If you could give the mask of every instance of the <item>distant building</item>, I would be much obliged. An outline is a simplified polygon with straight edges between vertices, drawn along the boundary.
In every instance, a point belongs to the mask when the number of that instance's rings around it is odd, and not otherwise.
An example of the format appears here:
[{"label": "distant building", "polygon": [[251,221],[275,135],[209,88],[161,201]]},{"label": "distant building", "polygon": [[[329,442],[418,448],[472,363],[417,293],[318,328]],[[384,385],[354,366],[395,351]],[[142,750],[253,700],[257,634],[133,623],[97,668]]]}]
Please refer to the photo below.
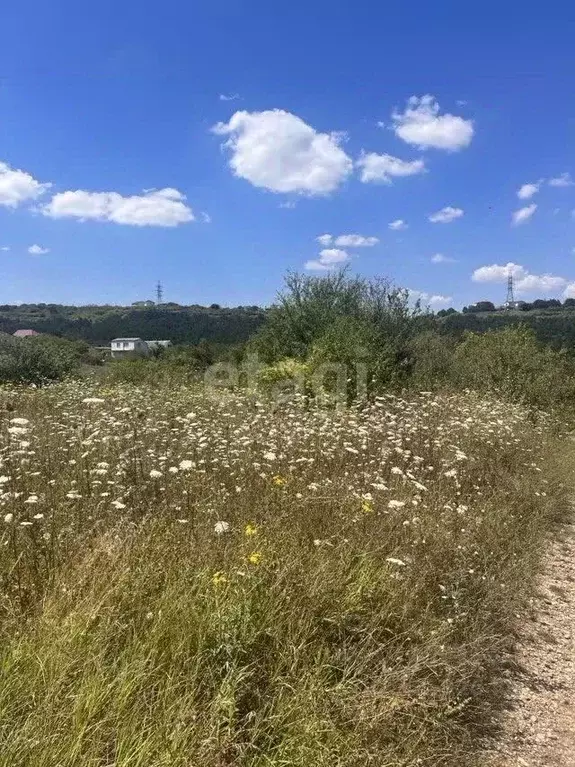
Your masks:
[{"label": "distant building", "polygon": [[19,329],[13,333],[13,336],[21,338],[35,336],[37,336],[41,334],[32,329]]},{"label": "distant building", "polygon": [[146,343],[146,342],[139,338],[117,338],[111,341],[111,354],[112,358],[124,358],[148,356],[150,353],[150,349]]},{"label": "distant building", "polygon": [[111,354],[112,358],[148,357],[153,351],[171,346],[171,340],[150,340],[146,341],[139,338],[117,338],[111,341]]},{"label": "distant building", "polygon": [[132,303],[133,308],[134,307],[143,308],[147,308],[154,307],[156,303],[152,300],[141,300]]}]

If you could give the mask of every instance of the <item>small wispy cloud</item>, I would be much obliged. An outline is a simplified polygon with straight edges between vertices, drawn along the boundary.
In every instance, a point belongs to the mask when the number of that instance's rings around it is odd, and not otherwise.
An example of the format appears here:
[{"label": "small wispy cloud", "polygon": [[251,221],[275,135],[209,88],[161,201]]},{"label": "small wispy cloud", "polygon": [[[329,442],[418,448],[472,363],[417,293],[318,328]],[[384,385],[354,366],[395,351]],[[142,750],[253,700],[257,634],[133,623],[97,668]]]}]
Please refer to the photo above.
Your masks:
[{"label": "small wispy cloud", "polygon": [[453,263],[457,260],[440,253],[436,253],[430,258],[431,262],[436,264],[443,263]]},{"label": "small wispy cloud", "polygon": [[548,182],[550,186],[555,187],[569,187],[575,184],[569,172],[564,172],[557,177],[551,178]]},{"label": "small wispy cloud", "polygon": [[442,209],[428,216],[428,220],[432,223],[449,223],[464,215],[463,209],[451,206],[447,206]]},{"label": "small wispy cloud", "polygon": [[404,230],[408,228],[408,224],[402,219],[396,219],[388,224],[388,229],[395,231],[399,231]]},{"label": "small wispy cloud", "polygon": [[532,217],[535,212],[537,208],[537,203],[533,203],[529,205],[519,209],[512,214],[512,225],[516,226],[526,222]]},{"label": "small wispy cloud", "polygon": [[222,101],[227,102],[241,99],[240,95],[236,93],[232,93],[234,94],[220,94],[219,96],[219,100]]},{"label": "small wispy cloud", "polygon": [[422,159],[407,161],[388,154],[379,154],[372,152],[368,153],[362,152],[361,156],[356,162],[356,167],[360,168],[360,179],[362,183],[380,183],[391,184],[393,178],[398,178],[411,176],[424,173],[426,172],[425,163]]},{"label": "small wispy cloud", "polygon": [[344,234],[336,237],[335,241],[335,245],[339,247],[372,247],[379,243],[379,238],[372,236],[366,236],[359,234]]},{"label": "small wispy cloud", "polygon": [[372,236],[367,236],[359,234],[344,234],[336,236],[326,233],[315,238],[318,243],[324,247],[328,247],[333,244],[340,248],[344,248],[351,247],[355,248],[362,247],[372,247],[379,243],[379,238]]},{"label": "small wispy cloud", "polygon": [[537,182],[531,183],[526,183],[521,186],[517,192],[517,197],[522,200],[527,200],[534,196],[539,190],[544,180],[542,179]]},{"label": "small wispy cloud", "polygon": [[32,255],[42,255],[46,254],[50,252],[50,248],[45,248],[37,244],[32,244],[28,249],[28,253]]}]

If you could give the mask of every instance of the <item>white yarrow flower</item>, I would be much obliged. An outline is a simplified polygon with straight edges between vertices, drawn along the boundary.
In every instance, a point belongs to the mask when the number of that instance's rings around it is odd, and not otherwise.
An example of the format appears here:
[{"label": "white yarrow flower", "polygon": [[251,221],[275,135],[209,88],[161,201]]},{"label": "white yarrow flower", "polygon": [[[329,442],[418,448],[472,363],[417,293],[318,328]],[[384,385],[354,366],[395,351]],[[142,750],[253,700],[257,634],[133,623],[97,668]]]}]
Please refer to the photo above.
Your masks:
[{"label": "white yarrow flower", "polygon": [[214,531],[217,535],[221,535],[227,533],[231,527],[227,521],[218,521],[214,526]]},{"label": "white yarrow flower", "polygon": [[403,560],[393,557],[389,557],[385,559],[388,563],[403,567],[405,568],[406,564]]},{"label": "white yarrow flower", "polygon": [[158,470],[154,469],[152,469],[149,474],[149,476],[153,479],[157,479],[163,476],[162,472]]}]

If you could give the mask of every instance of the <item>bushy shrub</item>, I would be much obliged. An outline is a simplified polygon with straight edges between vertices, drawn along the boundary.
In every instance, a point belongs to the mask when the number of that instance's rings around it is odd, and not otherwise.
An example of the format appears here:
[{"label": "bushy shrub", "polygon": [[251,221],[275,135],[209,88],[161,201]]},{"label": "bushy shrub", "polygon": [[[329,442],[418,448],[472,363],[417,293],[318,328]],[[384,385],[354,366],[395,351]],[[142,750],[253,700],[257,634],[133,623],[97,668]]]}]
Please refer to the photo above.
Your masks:
[{"label": "bushy shrub", "polygon": [[291,358],[285,358],[271,365],[265,367],[260,370],[257,377],[259,386],[265,391],[271,394],[279,394],[286,391],[298,391],[302,392],[306,391],[309,384],[309,380],[310,370],[308,365],[298,360]]},{"label": "bushy shrub", "polygon": [[0,382],[4,383],[41,385],[51,382],[61,380],[78,371],[81,363],[87,352],[87,345],[80,342],[74,342],[50,336],[37,336],[25,338],[15,338],[7,336],[0,339]]},{"label": "bushy shrub", "polygon": [[338,391],[341,395],[344,391],[347,399],[352,399],[356,396],[363,396],[370,391],[378,391],[398,385],[404,379],[406,371],[390,338],[374,323],[366,319],[346,316],[339,316],[313,344],[309,353],[308,362],[314,390]]},{"label": "bushy shrub", "polygon": [[418,388],[432,388],[448,383],[452,375],[453,356],[455,351],[456,343],[453,337],[442,335],[432,330],[427,330],[413,337],[410,344],[412,384]]},{"label": "bushy shrub", "polygon": [[131,383],[136,384],[145,383],[159,384],[168,383],[179,384],[188,383],[199,380],[202,373],[216,360],[216,353],[208,342],[201,342],[194,346],[180,346],[156,349],[151,356],[136,358],[111,360],[107,368],[106,377],[110,383]]},{"label": "bushy shrub", "polygon": [[534,331],[524,325],[481,334],[468,333],[456,348],[453,361],[453,380],[457,385],[480,391],[491,392],[505,398],[544,408],[575,402],[575,364],[564,352],[559,352],[538,343]]}]

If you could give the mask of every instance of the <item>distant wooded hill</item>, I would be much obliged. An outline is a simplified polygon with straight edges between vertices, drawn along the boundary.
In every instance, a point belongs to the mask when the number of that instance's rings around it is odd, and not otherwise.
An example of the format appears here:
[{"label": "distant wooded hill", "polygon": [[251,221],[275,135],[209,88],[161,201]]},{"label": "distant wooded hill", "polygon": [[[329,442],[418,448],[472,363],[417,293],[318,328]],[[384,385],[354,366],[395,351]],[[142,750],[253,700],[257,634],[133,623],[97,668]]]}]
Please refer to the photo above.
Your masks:
[{"label": "distant wooded hill", "polygon": [[53,304],[23,304],[18,306],[0,305],[0,332],[13,333],[19,329],[32,329],[42,333],[73,339],[81,339],[96,345],[108,344],[113,338],[125,336],[149,339],[168,339],[175,343],[197,344],[201,340],[217,343],[240,343],[246,341],[264,321],[265,311],[257,306],[225,308],[214,305],[209,307],[168,304],[151,307],[83,306],[65,306]]},{"label": "distant wooded hill", "polygon": [[[114,338],[123,336],[150,339],[168,339],[175,343],[198,344],[202,339],[219,344],[236,344],[245,342],[265,322],[266,310],[256,306],[225,308],[214,305],[209,307],[168,304],[155,307],[81,306],[65,306],[53,304],[25,304],[17,306],[0,305],[0,331],[11,334],[20,329],[32,329],[38,332],[75,340],[84,340],[93,345],[107,345]],[[533,328],[539,340],[556,348],[575,349],[575,308],[563,306],[539,310],[519,311],[453,312],[422,318],[422,325],[429,327],[438,326],[439,332],[459,337],[467,330],[479,332],[522,324]]]},{"label": "distant wooded hill", "polygon": [[562,307],[527,311],[494,311],[461,313],[455,312],[437,318],[440,332],[460,337],[466,330],[482,333],[491,330],[522,324],[532,328],[541,342],[548,344],[558,349],[563,348],[575,351],[575,308],[560,306]]}]

